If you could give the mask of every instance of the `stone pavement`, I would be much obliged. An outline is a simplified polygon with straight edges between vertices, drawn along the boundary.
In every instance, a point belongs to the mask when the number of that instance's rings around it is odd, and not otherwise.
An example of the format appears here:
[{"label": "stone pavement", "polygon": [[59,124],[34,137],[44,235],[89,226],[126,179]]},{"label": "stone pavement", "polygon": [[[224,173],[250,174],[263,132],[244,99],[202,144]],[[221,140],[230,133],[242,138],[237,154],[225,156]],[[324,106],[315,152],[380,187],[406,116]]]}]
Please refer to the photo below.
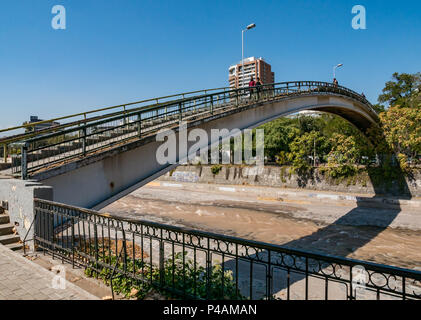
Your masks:
[{"label": "stone pavement", "polygon": [[65,289],[53,289],[53,281],[58,278],[54,273],[47,270],[27,259],[18,253],[12,251],[0,244],[0,300],[94,300],[98,298],[69,282],[65,280],[61,283],[57,281],[55,283],[61,284]]}]

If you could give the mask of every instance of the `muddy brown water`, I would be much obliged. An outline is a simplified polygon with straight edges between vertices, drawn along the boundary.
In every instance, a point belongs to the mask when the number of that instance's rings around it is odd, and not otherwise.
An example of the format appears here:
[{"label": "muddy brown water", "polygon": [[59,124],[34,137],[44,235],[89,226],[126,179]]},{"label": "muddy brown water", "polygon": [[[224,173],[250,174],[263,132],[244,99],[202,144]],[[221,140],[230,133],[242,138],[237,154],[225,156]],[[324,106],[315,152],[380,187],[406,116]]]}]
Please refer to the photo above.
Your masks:
[{"label": "muddy brown water", "polygon": [[158,222],[166,224],[176,225],[280,245],[308,250],[406,268],[421,270],[421,231],[393,228],[382,228],[370,226],[359,226],[343,224],[328,224],[312,219],[295,218],[293,214],[304,210],[313,213],[316,218],[319,210],[335,210],[334,206],[326,209],[306,204],[296,204],[292,205],[276,203],[252,202],[240,199],[233,195],[231,200],[216,194],[206,194],[178,189],[144,187],[138,190],[107,207],[102,211],[125,217]]}]

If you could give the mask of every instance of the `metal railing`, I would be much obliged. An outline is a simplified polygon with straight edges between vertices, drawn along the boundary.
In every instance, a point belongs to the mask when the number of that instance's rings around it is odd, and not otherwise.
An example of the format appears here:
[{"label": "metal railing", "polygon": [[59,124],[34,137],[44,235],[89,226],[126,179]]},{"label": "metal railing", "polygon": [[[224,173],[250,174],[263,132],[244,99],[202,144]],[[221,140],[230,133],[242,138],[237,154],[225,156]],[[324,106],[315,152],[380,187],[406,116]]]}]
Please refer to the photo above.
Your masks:
[{"label": "metal railing", "polygon": [[328,83],[308,81],[300,81],[265,85],[251,90],[247,89],[237,89],[218,91],[181,99],[170,101],[154,106],[147,106],[87,123],[81,123],[77,126],[62,129],[56,132],[48,133],[43,133],[20,142],[15,142],[10,146],[19,149],[19,153],[13,157],[12,166],[12,173],[20,176],[24,179],[28,178],[34,173],[44,168],[78,157],[83,157],[90,153],[97,152],[155,132],[162,128],[174,126],[183,120],[188,121],[208,117],[214,114],[246,106],[251,106],[259,102],[275,100],[297,95],[328,94],[335,94],[344,95],[359,101],[367,106],[367,112],[375,114],[369,102],[362,96],[349,89]]},{"label": "metal railing", "polygon": [[108,278],[119,277],[129,279],[133,284],[142,283],[176,297],[194,299],[327,299],[359,300],[364,299],[393,299],[406,300],[421,299],[421,272],[344,258],[287,248],[281,246],[146,221],[121,218],[54,202],[36,199],[34,207],[35,215],[35,246],[43,251],[70,263],[88,268],[92,275]]},{"label": "metal railing", "polygon": [[[146,107],[157,106],[164,104],[169,101],[180,99],[184,99],[187,97],[195,96],[199,94],[207,94],[208,92],[230,90],[226,87],[217,88],[194,91],[154,98],[139,101],[113,106],[105,107],[78,113],[60,117],[53,118],[46,120],[28,123],[18,126],[2,129],[0,129],[0,134],[8,136],[0,139],[0,155],[4,162],[6,162],[8,155],[14,154],[13,149],[10,145],[18,141],[22,141],[33,137],[54,132],[68,128],[90,123],[96,121],[139,110]],[[70,122],[35,131],[30,129],[40,125],[52,123],[63,120],[71,120]],[[13,133],[20,130],[25,130],[25,133],[13,134]]]}]

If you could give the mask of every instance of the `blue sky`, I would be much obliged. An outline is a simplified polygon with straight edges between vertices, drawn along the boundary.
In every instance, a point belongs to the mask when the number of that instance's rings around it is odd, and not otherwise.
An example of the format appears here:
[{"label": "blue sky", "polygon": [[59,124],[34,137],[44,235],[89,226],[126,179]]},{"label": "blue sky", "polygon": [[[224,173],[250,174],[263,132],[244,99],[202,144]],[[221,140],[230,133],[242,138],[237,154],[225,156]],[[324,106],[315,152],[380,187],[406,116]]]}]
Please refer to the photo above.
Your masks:
[{"label": "blue sky", "polygon": [[[245,56],[263,57],[271,64],[277,81],[308,80],[332,81],[332,66],[338,63],[345,64],[337,73],[339,83],[366,95],[372,102],[376,102],[378,94],[394,72],[421,72],[421,2],[417,0],[385,1],[335,0],[215,1],[77,0],[1,0],[0,8],[0,128],[20,124],[31,115],[49,118],[104,106],[112,105],[175,93],[227,85],[228,66],[241,60],[241,29],[253,21],[258,26],[246,34]],[[367,8],[367,31],[351,29],[352,7],[359,3]],[[55,30],[51,27],[52,7],[59,4],[67,9],[67,30]]]}]

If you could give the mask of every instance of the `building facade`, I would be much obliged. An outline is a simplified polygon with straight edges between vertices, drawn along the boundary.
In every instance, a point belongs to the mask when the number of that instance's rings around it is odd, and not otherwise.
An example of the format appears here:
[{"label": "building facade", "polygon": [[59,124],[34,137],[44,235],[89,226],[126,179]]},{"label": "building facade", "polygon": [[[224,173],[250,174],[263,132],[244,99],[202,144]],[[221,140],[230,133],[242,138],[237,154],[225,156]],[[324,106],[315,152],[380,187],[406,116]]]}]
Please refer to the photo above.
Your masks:
[{"label": "building facade", "polygon": [[[60,125],[60,123],[58,122],[45,122],[47,123],[36,124],[32,126],[30,126],[28,130],[31,131],[38,131],[50,128],[56,126]],[[38,118],[38,116],[30,116],[30,121],[23,123],[26,124],[30,124],[45,121],[43,120]]]},{"label": "building facade", "polygon": [[271,71],[271,65],[265,62],[263,58],[251,57],[244,59],[244,80],[243,82],[242,67],[242,63],[237,64],[229,67],[229,87],[234,88],[247,87],[252,77],[253,77],[255,81],[258,77],[263,84],[270,84],[275,82],[275,77],[274,72]]}]

